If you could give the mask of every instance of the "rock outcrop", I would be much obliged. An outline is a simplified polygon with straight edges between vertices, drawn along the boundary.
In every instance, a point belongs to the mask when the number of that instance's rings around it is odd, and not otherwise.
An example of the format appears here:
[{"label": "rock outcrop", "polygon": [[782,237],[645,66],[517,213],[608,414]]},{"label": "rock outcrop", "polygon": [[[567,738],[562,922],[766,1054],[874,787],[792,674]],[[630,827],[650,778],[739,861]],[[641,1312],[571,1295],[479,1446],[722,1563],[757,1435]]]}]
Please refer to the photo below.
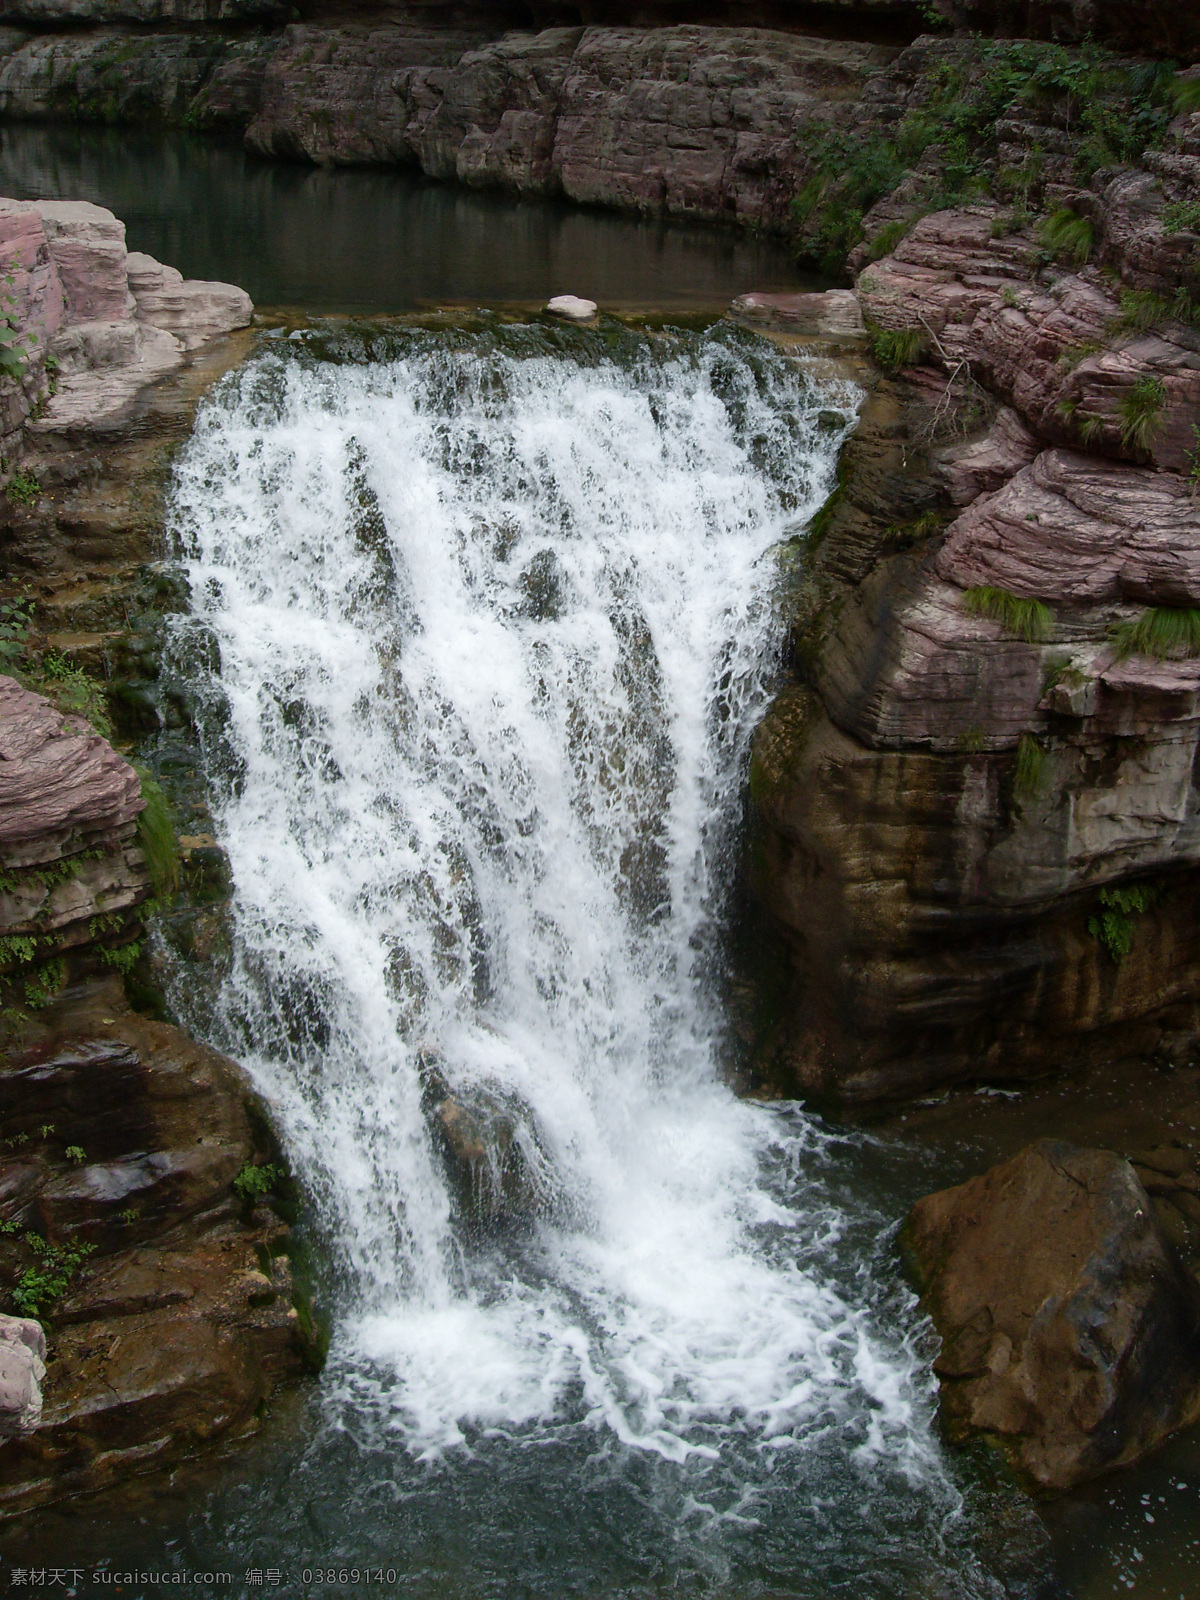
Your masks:
[{"label": "rock outcrop", "polygon": [[901,1237],[942,1343],[934,1366],[941,1382],[941,1415],[952,1438],[979,1431],[999,1445],[1021,1476],[1040,1489],[1064,1489],[1145,1454],[1171,1432],[1200,1418],[1200,1289],[1166,1242],[1146,1193],[1129,1163],[1110,1153],[1044,1140],[975,1179],[917,1202]]},{"label": "rock outcrop", "polygon": [[0,1275],[27,1301],[38,1296],[37,1278],[58,1277],[36,1306],[51,1331],[40,1423],[0,1449],[0,1515],[105,1485],[129,1475],[157,1470],[213,1443],[255,1429],[271,1392],[320,1359],[307,1302],[292,1280],[289,1228],[270,1208],[234,1187],[247,1165],[269,1169],[264,1189],[278,1188],[283,1170],[267,1121],[239,1068],[170,1027],[132,1014],[116,976],[71,986],[45,1010],[0,1067],[0,1114],[10,1138],[0,1168]]},{"label": "rock outcrop", "polygon": [[[43,1347],[24,1335],[24,1357],[9,1336],[18,1324],[0,1317],[0,1427],[22,1436],[0,1452],[0,1511],[11,1511],[179,1459],[221,1434],[251,1428],[272,1387],[304,1370],[318,1356],[306,1303],[294,1304],[287,1225],[253,1202],[282,1181],[283,1167],[265,1116],[238,1067],[170,1026],[140,1018],[129,1009],[120,975],[137,955],[138,909],[153,887],[135,824],[143,805],[138,776],[92,728],[6,677],[0,677],[0,973],[6,1048],[0,1064],[0,1280],[15,1310],[37,1312],[52,1328],[42,1415],[35,1382]],[[237,1185],[247,1166],[269,1169],[262,1185]]]},{"label": "rock outcrop", "polygon": [[[788,947],[793,994],[763,1060],[808,1091],[862,1104],[971,1080],[1017,1078],[1128,1052],[1174,1058],[1200,1024],[1200,924],[1192,910],[1200,860],[1194,768],[1200,751],[1200,638],[1188,634],[1200,593],[1200,504],[1195,496],[1196,428],[1200,423],[1200,235],[1187,222],[1200,199],[1193,112],[1178,114],[1141,167],[1101,168],[1083,183],[1070,145],[1023,99],[1024,123],[1002,123],[996,155],[981,145],[979,173],[1018,172],[1045,136],[1040,212],[983,200],[922,214],[908,177],[864,219],[856,293],[874,350],[898,373],[878,382],[842,464],[838,491],[818,519],[795,615],[796,676],[760,730],[751,777],[757,827],[750,877]],[[893,86],[912,115],[914,72],[962,46],[918,44],[896,63]]]},{"label": "rock outcrop", "polygon": [[253,309],[247,294],[233,285],[187,281],[174,269],[126,249],[124,224],[102,207],[75,201],[0,201],[0,256],[11,270],[12,313],[27,360],[20,381],[8,380],[0,397],[0,451],[12,463],[32,435],[61,436],[118,427],[129,418],[131,405],[147,384],[179,368],[188,352],[211,338],[249,324]]},{"label": "rock outcrop", "polygon": [[35,1320],[0,1315],[0,1441],[32,1433],[40,1423],[42,1414],[42,1382],[45,1377],[46,1340],[42,1327]]}]

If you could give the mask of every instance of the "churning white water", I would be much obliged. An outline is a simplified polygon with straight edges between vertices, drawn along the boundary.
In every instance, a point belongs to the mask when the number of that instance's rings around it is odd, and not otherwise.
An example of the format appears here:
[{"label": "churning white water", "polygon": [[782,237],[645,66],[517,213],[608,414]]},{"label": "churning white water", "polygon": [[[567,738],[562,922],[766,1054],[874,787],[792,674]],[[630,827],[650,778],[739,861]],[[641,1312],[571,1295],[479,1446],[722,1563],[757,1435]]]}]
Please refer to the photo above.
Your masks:
[{"label": "churning white water", "polygon": [[[209,751],[227,781],[214,820],[235,878],[236,958],[221,1000],[224,1032],[277,1107],[289,1147],[340,1254],[346,1290],[325,1382],[332,1407],[430,1458],[496,1429],[531,1439],[579,1426],[672,1461],[717,1456],[733,1435],[769,1452],[835,1436],[840,1452],[919,1476],[930,1467],[925,1380],[900,1338],[837,1290],[823,1263],[845,1220],[807,1173],[826,1138],[800,1115],[737,1100],[722,1081],[723,1032],[717,981],[749,740],[764,705],[776,639],[777,544],[828,494],[836,452],[856,398],[743,335],[643,338],[518,331],[475,337],[400,335],[381,358],[329,361],[282,341],[224,384],[204,410],[177,473],[173,521],[193,587],[191,629],[215,640],[221,732]],[[515,1118],[534,1221],[491,1236],[470,1224],[422,1105],[421,1068],[432,1063],[464,1103],[484,1093]]]}]

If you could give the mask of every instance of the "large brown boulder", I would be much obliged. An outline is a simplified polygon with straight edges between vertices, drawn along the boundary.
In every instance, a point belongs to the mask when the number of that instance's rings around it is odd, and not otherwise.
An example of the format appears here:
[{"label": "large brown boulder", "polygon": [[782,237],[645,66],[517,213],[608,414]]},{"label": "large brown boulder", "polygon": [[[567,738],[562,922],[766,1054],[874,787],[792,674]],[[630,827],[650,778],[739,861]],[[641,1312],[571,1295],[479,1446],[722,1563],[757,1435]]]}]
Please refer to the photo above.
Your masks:
[{"label": "large brown boulder", "polygon": [[901,1239],[922,1290],[923,1302],[943,1340],[937,1361],[943,1420],[952,1438],[980,1432],[1001,1447],[1020,1476],[1043,1489],[1064,1489],[1146,1454],[1172,1432],[1200,1418],[1200,1288],[1177,1261],[1132,1166],[1113,1153],[1044,1140],[963,1185],[928,1196],[913,1206]]}]

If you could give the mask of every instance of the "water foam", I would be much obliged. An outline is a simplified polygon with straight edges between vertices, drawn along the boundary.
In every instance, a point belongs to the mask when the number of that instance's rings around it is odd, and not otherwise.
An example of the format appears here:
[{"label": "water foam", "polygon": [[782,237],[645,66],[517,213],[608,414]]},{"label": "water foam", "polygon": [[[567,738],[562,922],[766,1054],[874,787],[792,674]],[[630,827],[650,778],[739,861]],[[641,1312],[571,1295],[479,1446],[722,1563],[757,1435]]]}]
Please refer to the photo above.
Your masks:
[{"label": "water foam", "polygon": [[[836,1289],[824,1262],[846,1220],[820,1183],[824,1136],[800,1113],[739,1102],[721,1083],[722,1026],[715,982],[749,737],[765,703],[775,632],[776,546],[827,494],[852,391],[809,382],[797,366],[759,342],[724,335],[653,340],[513,333],[482,338],[401,337],[384,359],[322,362],[295,348],[264,353],[215,393],[177,470],[173,517],[194,595],[184,635],[216,641],[209,756],[227,783],[214,820],[236,880],[234,969],[222,995],[222,1034],[277,1106],[294,1157],[342,1254],[346,1295],[325,1384],[347,1427],[391,1430],[427,1459],[497,1430],[532,1439],[577,1426],[669,1461],[714,1460],[734,1436],[769,1454],[836,1439],[838,1451],[918,1476],[930,1470],[927,1381],[902,1337]],[[422,1111],[418,1057],[432,1050],[453,1087],[491,1086],[531,1107],[567,1206],[544,1214],[532,1232],[482,1244],[465,1237]]]}]

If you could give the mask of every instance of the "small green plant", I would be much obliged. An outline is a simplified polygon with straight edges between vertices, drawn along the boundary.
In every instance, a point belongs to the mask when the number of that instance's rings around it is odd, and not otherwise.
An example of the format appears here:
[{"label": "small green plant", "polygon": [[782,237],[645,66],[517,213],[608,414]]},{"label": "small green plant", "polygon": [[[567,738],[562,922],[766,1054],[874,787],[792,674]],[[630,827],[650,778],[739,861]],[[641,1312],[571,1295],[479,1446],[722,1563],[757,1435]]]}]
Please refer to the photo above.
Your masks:
[{"label": "small green plant", "polygon": [[1159,429],[1166,400],[1166,390],[1161,380],[1151,377],[1139,379],[1122,397],[1118,406],[1121,416],[1120,437],[1126,448],[1147,453]]},{"label": "small green plant", "polygon": [[1054,626],[1054,614],[1050,607],[1040,600],[1021,597],[1003,588],[992,586],[974,586],[963,593],[962,607],[970,615],[996,622],[1012,635],[1031,644],[1040,643],[1050,637]]},{"label": "small green plant", "polygon": [[26,965],[34,961],[37,951],[37,939],[21,935],[12,935],[0,938],[0,966]]},{"label": "small green plant", "polygon": [[0,664],[6,666],[15,664],[23,657],[27,644],[31,626],[33,602],[25,593],[16,598],[0,601]]},{"label": "small green plant", "polygon": [[1099,893],[1100,910],[1088,919],[1087,927],[1090,935],[1101,943],[1114,961],[1119,964],[1129,953],[1135,928],[1134,917],[1144,914],[1160,896],[1156,885],[1144,884],[1123,888],[1104,888]]},{"label": "small green plant", "polygon": [[1045,219],[1038,230],[1041,241],[1058,258],[1082,265],[1090,258],[1094,244],[1094,225],[1090,219],[1069,208],[1061,208]]},{"label": "small green plant", "polygon": [[40,1135],[44,1140],[55,1132],[55,1124],[44,1124],[40,1126]]},{"label": "small green plant", "polygon": [[1047,761],[1047,753],[1036,737],[1029,733],[1023,733],[1019,739],[1014,777],[1014,794],[1020,799],[1034,799],[1041,793],[1045,784]]},{"label": "small green plant", "polygon": [[179,880],[179,854],[177,838],[164,792],[147,768],[137,766],[145,806],[138,818],[139,841],[151,873],[156,895],[161,900],[167,900],[177,892]]},{"label": "small green plant", "polygon": [[284,1175],[283,1169],[273,1164],[256,1165],[247,1161],[233,1181],[234,1190],[243,1200],[253,1203],[269,1192]]},{"label": "small green plant", "polygon": [[871,340],[871,353],[879,365],[890,371],[913,365],[920,359],[923,346],[922,332],[918,328],[900,329],[878,329],[874,331]]},{"label": "small green plant", "polygon": [[1163,207],[1162,218],[1164,230],[1170,234],[1187,232],[1200,233],[1200,201],[1172,201]]},{"label": "small green plant", "polygon": [[66,966],[62,958],[55,958],[45,963],[26,976],[24,980],[25,1003],[35,1010],[45,1008],[57,995],[66,983]]},{"label": "small green plant", "polygon": [[1077,431],[1080,442],[1089,447],[1095,443],[1101,438],[1103,431],[1103,419],[1094,413],[1086,413],[1077,423]]},{"label": "small green plant", "polygon": [[104,964],[117,970],[124,976],[132,972],[141,957],[141,947],[139,942],[135,941],[113,948],[102,948],[99,952],[100,959]]},{"label": "small green plant", "polygon": [[64,1154],[66,1159],[73,1164],[83,1164],[87,1160],[85,1151],[80,1147],[76,1145],[71,1145],[66,1147]]},{"label": "small green plant", "polygon": [[27,1268],[11,1292],[11,1299],[18,1312],[42,1320],[45,1309],[64,1295],[95,1246],[86,1242],[69,1247],[53,1244],[34,1233],[25,1233],[24,1241],[38,1259],[38,1264]]},{"label": "small green plant", "polygon": [[11,379],[19,381],[25,374],[31,353],[31,346],[38,340],[35,334],[20,334],[14,314],[17,303],[14,287],[16,280],[15,271],[10,269],[4,277],[5,292],[0,295],[0,373]]},{"label": "small green plant", "polygon": [[131,1206],[122,1210],[118,1215],[118,1219],[126,1226],[132,1225],[137,1219],[139,1214],[136,1207]]},{"label": "small green plant", "polygon": [[[30,506],[36,503],[42,492],[40,481],[31,473],[19,471],[14,473],[5,487],[5,494],[11,503]],[[4,370],[1,358],[0,360],[0,371]]]},{"label": "small green plant", "polygon": [[81,668],[75,666],[58,652],[50,649],[45,655],[42,662],[43,689],[51,693],[62,710],[83,717],[105,738],[110,738],[113,731],[103,690],[97,681]]},{"label": "small green plant", "polygon": [[1118,659],[1124,659],[1136,653],[1155,659],[1192,658],[1200,655],[1200,609],[1186,608],[1156,607],[1147,609],[1135,620],[1119,624],[1113,633]]}]

